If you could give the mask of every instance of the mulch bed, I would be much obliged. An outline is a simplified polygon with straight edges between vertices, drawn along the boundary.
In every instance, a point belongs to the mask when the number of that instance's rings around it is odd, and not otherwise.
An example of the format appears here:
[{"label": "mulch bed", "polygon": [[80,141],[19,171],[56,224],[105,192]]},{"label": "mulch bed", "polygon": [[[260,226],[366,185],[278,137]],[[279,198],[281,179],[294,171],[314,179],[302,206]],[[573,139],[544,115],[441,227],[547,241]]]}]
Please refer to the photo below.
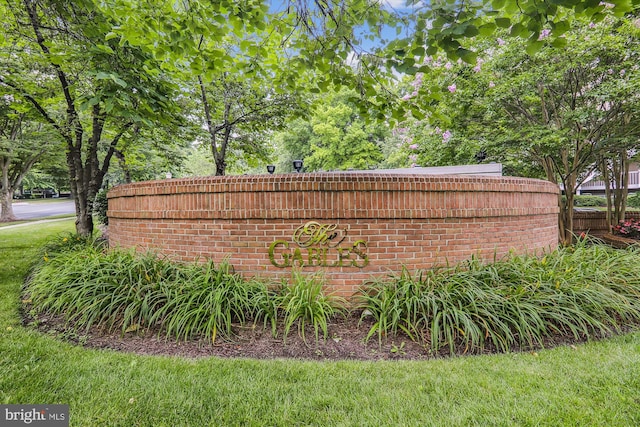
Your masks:
[{"label": "mulch bed", "polygon": [[[281,329],[275,338],[269,328],[264,329],[262,324],[255,325],[235,326],[233,339],[225,339],[218,337],[214,343],[206,339],[179,341],[171,337],[167,338],[156,330],[148,330],[125,333],[109,331],[98,327],[93,327],[87,332],[76,330],[67,325],[61,317],[44,314],[35,318],[25,314],[23,321],[26,326],[33,327],[42,332],[88,348],[113,350],[144,355],[160,355],[193,358],[210,357],[231,358],[276,359],[284,358],[314,360],[421,360],[445,357],[450,357],[451,353],[447,347],[434,354],[429,347],[421,345],[402,334],[392,337],[382,337],[380,342],[376,333],[367,341],[364,341],[371,326],[371,321],[359,322],[359,317],[355,316],[337,320],[329,325],[327,339],[320,338],[316,342],[314,331],[308,328],[305,333],[306,341],[302,339],[297,329],[292,329],[285,340]],[[562,345],[575,345],[586,341],[586,339],[577,340],[572,336],[558,336],[545,340],[544,349]],[[454,350],[455,356],[499,353],[488,343],[482,351],[469,352],[462,344]],[[513,348],[514,352],[522,351],[535,352],[539,348]],[[622,332],[627,332],[638,329],[638,325],[632,325]]]}]

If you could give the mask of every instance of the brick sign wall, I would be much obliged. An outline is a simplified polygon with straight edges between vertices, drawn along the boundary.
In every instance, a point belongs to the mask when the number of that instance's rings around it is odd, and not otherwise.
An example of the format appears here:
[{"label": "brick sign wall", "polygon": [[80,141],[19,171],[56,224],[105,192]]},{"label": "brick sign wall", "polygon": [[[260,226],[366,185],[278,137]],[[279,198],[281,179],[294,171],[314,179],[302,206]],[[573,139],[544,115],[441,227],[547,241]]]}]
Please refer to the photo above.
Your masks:
[{"label": "brick sign wall", "polygon": [[322,273],[330,289],[344,296],[351,296],[363,282],[373,277],[383,276],[404,266],[411,270],[430,268],[439,264],[460,262],[476,254],[485,259],[503,256],[511,250],[533,253],[557,246],[557,187],[545,181],[506,177],[398,175],[379,173],[319,173],[313,174],[265,175],[177,179],[136,183],[115,187],[109,193],[109,240],[112,247],[132,247],[155,250],[179,260],[212,259],[217,263],[227,258],[237,271],[248,277],[257,276],[272,280],[291,277],[293,271]]}]

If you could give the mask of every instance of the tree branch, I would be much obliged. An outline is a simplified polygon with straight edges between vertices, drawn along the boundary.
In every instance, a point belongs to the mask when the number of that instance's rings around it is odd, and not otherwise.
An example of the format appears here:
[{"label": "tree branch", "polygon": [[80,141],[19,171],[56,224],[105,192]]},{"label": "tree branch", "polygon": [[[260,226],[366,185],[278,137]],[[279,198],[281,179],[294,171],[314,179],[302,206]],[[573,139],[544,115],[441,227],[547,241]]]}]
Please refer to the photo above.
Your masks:
[{"label": "tree branch", "polygon": [[[74,100],[70,90],[70,86],[66,74],[59,65],[52,62],[49,58],[51,54],[41,30],[41,26],[37,15],[36,4],[30,0],[24,0],[25,7],[28,13],[30,22],[36,36],[36,40],[41,49],[48,59],[50,64],[53,68],[61,84],[64,96],[67,106],[67,125],[70,129],[74,128],[76,135],[76,142],[81,141],[81,136],[83,132],[82,124],[80,122],[78,114],[75,108]],[[73,142],[65,131],[62,136],[69,142]]]},{"label": "tree branch", "polygon": [[100,179],[107,173],[110,163],[112,157],[116,151],[117,144],[124,134],[133,124],[133,122],[127,122],[120,131],[112,140],[110,144],[102,166],[99,171]]},{"label": "tree branch", "polygon": [[38,101],[16,84],[9,81],[5,80],[4,76],[0,76],[0,84],[3,84],[15,90],[22,97],[31,103],[38,112],[43,117],[46,122],[50,124],[66,139],[70,136],[66,133],[60,125],[52,119],[47,112],[40,104]]}]

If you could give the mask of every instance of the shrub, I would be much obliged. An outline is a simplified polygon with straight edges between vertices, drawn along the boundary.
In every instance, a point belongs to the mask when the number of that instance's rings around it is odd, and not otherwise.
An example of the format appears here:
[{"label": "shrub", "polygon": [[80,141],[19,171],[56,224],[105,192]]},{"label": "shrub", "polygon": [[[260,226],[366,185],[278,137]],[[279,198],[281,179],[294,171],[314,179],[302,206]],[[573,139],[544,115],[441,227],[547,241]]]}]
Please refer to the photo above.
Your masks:
[{"label": "shrub", "polygon": [[93,212],[96,216],[96,218],[100,223],[104,225],[108,225],[108,219],[107,212],[108,208],[107,189],[101,189],[96,195],[93,205]]},{"label": "shrub", "polygon": [[606,198],[598,196],[586,195],[575,195],[574,198],[574,205],[577,207],[606,207],[607,205]]},{"label": "shrub", "polygon": [[640,208],[640,192],[635,192],[637,193],[630,194],[628,195],[627,202],[627,206],[630,207],[636,208]]},{"label": "shrub", "polygon": [[628,219],[630,220],[621,221],[618,225],[614,226],[612,230],[614,234],[619,235],[623,237],[640,240],[640,219]]},{"label": "shrub", "polygon": [[[539,347],[559,335],[581,339],[599,336],[618,330],[626,323],[640,322],[640,250],[618,250],[580,240],[575,246],[561,248],[542,257],[513,255],[503,260],[488,264],[472,259],[461,265],[412,273],[406,270],[385,280],[379,279],[362,288],[357,303],[362,312],[361,320],[371,315],[373,322],[365,339],[403,333],[436,352],[447,347],[452,354],[461,351],[480,352],[488,346],[504,351]],[[252,321],[270,325],[275,336],[279,325],[283,326],[285,340],[295,324],[306,343],[305,329],[312,326],[317,341],[321,333],[326,340],[330,318],[346,312],[345,300],[324,294],[320,277],[294,274],[292,284],[275,290],[260,282],[243,280],[228,263],[176,263],[152,253],[105,249],[93,241],[67,236],[48,244],[27,285],[25,300],[31,300],[35,311],[61,314],[76,328],[99,326],[124,332],[152,328],[178,339],[206,337],[211,341],[232,336],[234,325]]]}]

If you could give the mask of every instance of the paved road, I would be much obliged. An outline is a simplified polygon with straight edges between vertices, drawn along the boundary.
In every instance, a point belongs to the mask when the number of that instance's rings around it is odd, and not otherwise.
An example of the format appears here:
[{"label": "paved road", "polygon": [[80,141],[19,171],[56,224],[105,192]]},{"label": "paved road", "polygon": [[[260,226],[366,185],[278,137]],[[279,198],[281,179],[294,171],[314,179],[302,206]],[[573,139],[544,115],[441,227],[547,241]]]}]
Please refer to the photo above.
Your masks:
[{"label": "paved road", "polygon": [[18,201],[14,201],[13,208],[15,216],[19,219],[34,219],[45,218],[58,215],[75,213],[75,208],[73,200],[57,200],[55,201],[40,202]]}]

